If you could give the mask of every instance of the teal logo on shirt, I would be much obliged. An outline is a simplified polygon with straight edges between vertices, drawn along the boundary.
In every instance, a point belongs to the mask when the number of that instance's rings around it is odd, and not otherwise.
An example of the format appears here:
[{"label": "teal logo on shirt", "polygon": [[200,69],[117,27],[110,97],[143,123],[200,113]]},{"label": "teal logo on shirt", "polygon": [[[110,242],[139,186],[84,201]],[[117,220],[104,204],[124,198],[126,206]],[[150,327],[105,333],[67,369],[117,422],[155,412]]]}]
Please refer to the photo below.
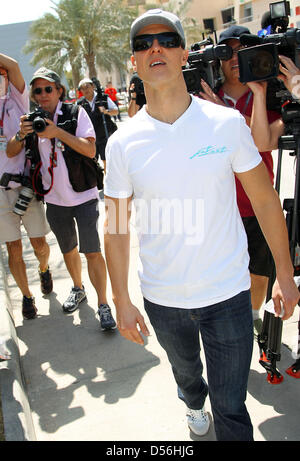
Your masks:
[{"label": "teal logo on shirt", "polygon": [[219,154],[223,153],[228,152],[228,148],[226,146],[218,147],[209,145],[209,146],[204,147],[199,150],[194,154],[190,157],[189,156],[190,159],[197,158],[209,155]]}]

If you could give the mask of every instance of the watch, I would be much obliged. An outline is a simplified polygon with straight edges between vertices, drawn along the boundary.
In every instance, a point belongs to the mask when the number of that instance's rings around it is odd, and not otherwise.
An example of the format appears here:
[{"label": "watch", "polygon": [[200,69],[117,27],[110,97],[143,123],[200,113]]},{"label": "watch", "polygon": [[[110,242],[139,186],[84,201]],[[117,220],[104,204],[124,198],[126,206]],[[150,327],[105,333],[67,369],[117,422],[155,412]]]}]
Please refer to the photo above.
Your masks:
[{"label": "watch", "polygon": [[26,137],[21,138],[20,133],[20,131],[18,131],[15,136],[15,138],[18,142],[22,142],[25,138]]}]

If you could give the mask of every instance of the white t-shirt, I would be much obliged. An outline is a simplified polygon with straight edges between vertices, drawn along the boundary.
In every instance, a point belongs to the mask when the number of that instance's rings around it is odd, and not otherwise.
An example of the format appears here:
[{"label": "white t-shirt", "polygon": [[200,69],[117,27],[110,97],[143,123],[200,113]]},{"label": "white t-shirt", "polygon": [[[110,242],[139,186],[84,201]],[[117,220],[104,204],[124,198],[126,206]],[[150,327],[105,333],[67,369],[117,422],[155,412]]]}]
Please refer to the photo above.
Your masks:
[{"label": "white t-shirt", "polygon": [[[107,97],[107,100],[108,110],[117,110],[118,108],[114,102],[112,101],[110,97]],[[95,106],[95,101],[98,93],[94,92],[94,96],[92,100],[93,101],[90,101],[85,98],[86,100],[89,104],[91,108],[91,110],[94,110]]]},{"label": "white t-shirt", "polygon": [[106,151],[107,169],[104,188],[105,195],[117,198],[124,198],[133,195],[137,210],[137,228],[139,237],[142,268],[140,275],[142,293],[148,300],[161,305],[185,308],[196,308],[210,305],[227,299],[250,287],[250,278],[248,268],[249,258],[247,248],[247,239],[237,206],[234,172],[245,172],[257,166],[261,159],[244,119],[238,111],[224,107],[193,97],[190,106],[182,116],[172,124],[163,123],[149,116],[144,107],[109,138]]},{"label": "white t-shirt", "polygon": [[[7,141],[7,142],[20,130],[20,117],[29,112],[29,96],[27,88],[26,86],[22,94],[9,82],[9,95],[5,98],[0,98],[0,119],[3,115],[3,134]],[[23,148],[19,154],[9,159],[6,154],[1,152],[0,167],[0,179],[4,173],[21,174],[24,172],[25,156],[25,149]],[[7,187],[15,188],[20,187],[20,183],[10,181]]]},{"label": "white t-shirt", "polygon": [[[83,192],[75,192],[72,187],[69,179],[67,167],[58,140],[56,139],[55,149],[57,156],[57,166],[53,168],[53,175],[54,177],[53,186],[49,193],[45,195],[45,202],[61,206],[76,206],[92,199],[99,199],[99,195],[97,187],[88,190]],[[49,190],[51,182],[51,177],[48,170],[50,166],[50,158],[52,147],[50,139],[43,138],[39,138],[39,148],[42,164],[41,171],[44,190]],[[95,132],[91,121],[86,111],[81,106],[79,110],[77,123],[76,136],[86,138],[90,137],[95,139]],[[59,102],[56,109],[53,120],[56,124],[59,113],[61,115],[61,102]]]}]

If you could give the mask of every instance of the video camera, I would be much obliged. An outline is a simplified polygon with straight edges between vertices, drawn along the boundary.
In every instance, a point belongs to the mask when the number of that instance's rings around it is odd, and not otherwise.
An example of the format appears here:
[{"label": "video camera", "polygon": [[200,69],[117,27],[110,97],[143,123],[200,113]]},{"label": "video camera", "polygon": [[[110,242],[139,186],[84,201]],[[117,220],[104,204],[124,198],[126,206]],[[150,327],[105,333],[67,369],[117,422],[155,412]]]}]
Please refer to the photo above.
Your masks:
[{"label": "video camera", "polygon": [[220,60],[229,60],[232,56],[232,48],[225,44],[217,45],[213,45],[213,40],[209,37],[201,42],[194,43],[191,47],[188,57],[187,65],[183,70],[183,74],[186,84],[188,92],[193,94],[197,94],[201,91],[203,91],[201,84],[201,79],[207,82],[214,92],[217,90],[221,82],[220,65]]},{"label": "video camera", "polygon": [[106,99],[106,98],[101,87],[100,82],[97,78],[93,77],[91,79],[96,89],[97,97],[96,95],[95,104],[95,108],[102,107],[103,107],[107,108]]},{"label": "video camera", "polygon": [[136,96],[140,96],[144,95],[144,87],[143,82],[140,78],[137,73],[134,73],[131,79],[130,83],[133,83],[134,85],[134,89],[130,90],[131,93],[135,92],[136,94]]},{"label": "video camera", "polygon": [[46,111],[45,111],[40,107],[36,107],[32,112],[27,114],[27,121],[32,121],[32,126],[33,130],[37,133],[41,133],[42,132],[46,129],[47,123],[45,119],[47,118],[49,119],[50,118],[50,114]]},{"label": "video camera", "polygon": [[241,44],[247,47],[238,52],[238,58],[240,77],[240,81],[243,83],[254,81],[263,81],[272,79],[277,77],[279,73],[279,54],[289,57],[300,68],[300,60],[298,54],[300,51],[300,29],[288,28],[290,9],[289,2],[285,0],[269,4],[269,12],[264,13],[261,25],[263,29],[268,34],[263,36],[258,36],[250,34],[245,34],[241,35],[240,40]]}]

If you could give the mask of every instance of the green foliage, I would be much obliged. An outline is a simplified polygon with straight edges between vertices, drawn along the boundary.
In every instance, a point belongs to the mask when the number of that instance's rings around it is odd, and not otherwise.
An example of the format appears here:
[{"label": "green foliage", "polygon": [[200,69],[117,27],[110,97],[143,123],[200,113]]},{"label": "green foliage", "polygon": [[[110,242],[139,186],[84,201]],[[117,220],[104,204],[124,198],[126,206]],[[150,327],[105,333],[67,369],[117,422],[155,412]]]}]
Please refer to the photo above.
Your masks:
[{"label": "green foliage", "polygon": [[[202,34],[203,30],[195,18],[191,18],[188,14],[188,11],[193,1],[194,0],[184,0],[180,2],[176,0],[170,0],[166,3],[162,3],[161,7],[163,10],[172,12],[178,16],[183,26],[185,33],[186,38],[187,46],[193,43],[193,42],[202,40]],[[158,4],[147,4],[147,10],[158,7]]]},{"label": "green foliage", "polygon": [[137,9],[128,7],[123,0],[61,0],[56,3],[52,0],[54,14],[48,13],[33,23],[30,32],[30,39],[22,50],[26,53],[33,52],[32,64],[39,64],[50,68],[61,74],[70,66],[72,70],[73,86],[77,87],[81,75],[88,69],[90,77],[96,76],[96,65],[103,69],[110,70],[114,66],[120,69],[125,67],[130,54],[129,41],[129,32],[131,23],[137,15]]}]

